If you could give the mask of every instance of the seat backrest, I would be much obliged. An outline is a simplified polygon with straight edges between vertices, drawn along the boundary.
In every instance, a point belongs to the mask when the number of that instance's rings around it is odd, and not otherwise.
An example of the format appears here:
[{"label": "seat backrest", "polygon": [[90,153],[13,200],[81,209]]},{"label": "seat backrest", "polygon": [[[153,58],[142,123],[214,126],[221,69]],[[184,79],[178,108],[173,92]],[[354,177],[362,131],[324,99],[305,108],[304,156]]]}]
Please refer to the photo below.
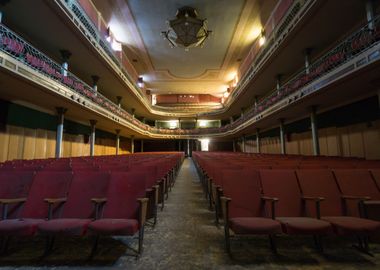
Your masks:
[{"label": "seat backrest", "polygon": [[145,197],[145,181],[146,181],[144,172],[116,172],[111,174],[110,178],[109,187],[107,193],[107,201],[104,209],[103,218],[113,218],[117,219],[121,218],[128,219],[138,219],[138,209],[139,205],[136,198],[141,198]]},{"label": "seat backrest", "polygon": [[107,191],[109,179],[109,173],[103,172],[75,172],[68,194],[66,203],[65,203],[62,214],[62,218],[94,218],[94,206],[90,199],[95,198],[105,198]]},{"label": "seat backrest", "polygon": [[[23,198],[27,197],[33,178],[35,174],[33,172],[23,171],[18,172],[16,171],[0,171],[0,198],[5,199],[19,198]],[[15,218],[18,211],[14,211],[19,208],[15,205],[9,205],[7,218]],[[4,208],[0,207],[0,218],[3,214],[3,209]]]},{"label": "seat backrest", "polygon": [[[304,196],[317,197],[324,197],[325,199],[321,204],[321,216],[339,216],[343,215],[343,207],[341,199],[341,195],[336,182],[332,173],[332,171],[326,169],[314,170],[297,170],[296,172],[299,182],[301,189],[301,191]],[[316,216],[314,204],[307,204],[311,207],[308,207],[308,213],[312,213]]]},{"label": "seat backrest", "polygon": [[224,196],[231,198],[231,201],[229,205],[229,218],[240,217],[255,217],[263,215],[263,205],[261,201],[261,191],[259,175],[258,171],[252,170],[225,170],[222,179],[223,192]]},{"label": "seat backrest", "polygon": [[371,174],[368,170],[362,169],[337,169],[333,171],[341,191],[343,195],[362,196],[368,196],[372,198],[370,199],[376,200],[380,200],[380,193]]},{"label": "seat backrest", "polygon": [[375,184],[376,182],[378,188],[380,189],[380,169],[371,169],[371,173],[375,181]]},{"label": "seat backrest", "polygon": [[263,195],[265,196],[278,198],[279,200],[276,204],[276,216],[281,217],[295,217],[303,215],[302,210],[302,205],[300,189],[299,188],[296,175],[294,170],[260,170],[260,175],[262,186]]},{"label": "seat backrest", "polygon": [[146,186],[146,189],[149,189],[156,185],[158,180],[160,180],[159,177],[159,172],[157,166],[153,165],[145,166],[133,166],[130,168],[130,172],[138,173],[139,172],[144,172],[146,178],[145,182]]},{"label": "seat backrest", "polygon": [[28,195],[27,200],[22,210],[21,217],[26,218],[46,218],[48,215],[48,205],[43,199],[50,198],[62,198],[66,197],[73,175],[71,172],[39,172],[35,176]]}]

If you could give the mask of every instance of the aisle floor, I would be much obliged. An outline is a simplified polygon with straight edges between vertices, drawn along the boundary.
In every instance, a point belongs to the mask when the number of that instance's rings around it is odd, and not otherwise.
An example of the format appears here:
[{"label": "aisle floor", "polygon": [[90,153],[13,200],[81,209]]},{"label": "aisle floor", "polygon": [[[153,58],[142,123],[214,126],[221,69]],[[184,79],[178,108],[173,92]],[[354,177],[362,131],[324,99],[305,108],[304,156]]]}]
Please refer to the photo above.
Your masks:
[{"label": "aisle floor", "polygon": [[350,243],[337,239],[329,239],[325,244],[325,255],[318,254],[313,248],[312,239],[305,237],[278,237],[278,250],[280,255],[275,256],[270,251],[267,237],[254,237],[242,241],[232,240],[233,257],[230,257],[225,253],[223,227],[217,228],[213,223],[214,214],[208,210],[208,205],[201,188],[194,164],[190,159],[185,159],[172,190],[167,201],[163,212],[159,212],[158,223],[154,228],[147,226],[144,242],[144,253],[138,260],[130,256],[125,244],[134,243],[132,239],[118,238],[101,240],[98,255],[91,261],[86,260],[92,244],[91,239],[81,239],[75,240],[59,239],[53,254],[43,260],[37,259],[43,250],[44,244],[43,239],[27,240],[12,243],[10,255],[0,257],[0,269],[141,269],[145,270],[156,269],[291,269],[371,269],[380,268],[380,245],[375,244],[371,246],[375,255],[373,258],[359,253],[350,247]]}]

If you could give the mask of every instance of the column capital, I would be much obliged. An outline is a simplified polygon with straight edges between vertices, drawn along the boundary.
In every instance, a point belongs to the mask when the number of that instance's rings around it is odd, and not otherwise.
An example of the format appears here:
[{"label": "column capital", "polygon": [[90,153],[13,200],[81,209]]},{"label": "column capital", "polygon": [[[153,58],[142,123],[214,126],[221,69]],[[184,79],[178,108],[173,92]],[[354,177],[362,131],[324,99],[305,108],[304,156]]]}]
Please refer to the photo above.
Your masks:
[{"label": "column capital", "polygon": [[309,56],[313,50],[310,46],[309,48],[305,48],[304,50],[304,54],[307,56]]},{"label": "column capital", "polygon": [[130,138],[133,139],[136,137],[133,135],[131,135]]},{"label": "column capital", "polygon": [[121,129],[115,129],[116,136],[117,135],[119,135],[121,131]]},{"label": "column capital", "polygon": [[279,121],[281,125],[283,125],[285,121],[285,118],[279,118],[278,121]]},{"label": "column capital", "polygon": [[94,85],[96,85],[100,79],[101,78],[97,75],[91,75],[91,79],[92,79]]},{"label": "column capital", "polygon": [[60,52],[62,59],[62,61],[67,62],[72,55],[72,53],[70,51],[65,49],[61,49]]},{"label": "column capital", "polygon": [[91,126],[95,126],[96,125],[98,121],[96,120],[90,119],[92,120],[89,120]]},{"label": "column capital", "polygon": [[122,98],[122,96],[116,96],[117,103],[119,104],[121,102]]},{"label": "column capital", "polygon": [[61,107],[56,107],[57,114],[60,115],[65,114],[67,112],[67,108]]}]

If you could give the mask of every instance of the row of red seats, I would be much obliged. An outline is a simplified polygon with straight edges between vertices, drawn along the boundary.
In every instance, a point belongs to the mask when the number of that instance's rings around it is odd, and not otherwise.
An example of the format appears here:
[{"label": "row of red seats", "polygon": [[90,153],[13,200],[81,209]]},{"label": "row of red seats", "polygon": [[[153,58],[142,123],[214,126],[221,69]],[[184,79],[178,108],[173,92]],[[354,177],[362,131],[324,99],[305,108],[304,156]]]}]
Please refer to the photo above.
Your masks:
[{"label": "row of red seats", "polygon": [[[218,155],[214,153],[193,153],[200,175],[204,182],[208,182],[208,188],[213,191],[206,195],[211,199],[210,207],[215,206],[216,223],[221,215],[224,219],[225,235],[227,251],[230,252],[230,230],[239,235],[252,234],[265,234],[269,235],[272,250],[276,252],[274,236],[281,233],[290,234],[313,235],[318,249],[322,250],[321,237],[329,235],[355,235],[359,240],[358,250],[368,253],[368,238],[372,233],[380,231],[380,222],[374,220],[380,220],[380,169],[348,169],[336,169],[332,170],[320,168],[295,169],[273,169],[256,167],[253,161],[249,167],[240,154],[223,153],[221,159],[210,158]],[[278,155],[275,159],[280,163],[288,157]],[[258,164],[262,159],[256,157]],[[372,163],[378,166],[378,161]],[[319,160],[315,156],[314,161]]]},{"label": "row of red seats", "polygon": [[[39,235],[45,235],[48,239],[45,252],[46,256],[52,249],[55,236],[59,235],[76,236],[93,235],[95,240],[91,256],[95,253],[99,237],[103,235],[135,235],[138,231],[138,250],[137,254],[141,254],[144,229],[147,220],[151,218],[156,222],[158,200],[161,199],[163,208],[164,196],[158,193],[160,183],[166,183],[173,184],[175,176],[183,159],[183,153],[167,153],[160,155],[133,157],[132,166],[127,166],[121,170],[106,165],[121,165],[126,162],[125,157],[116,156],[112,157],[101,157],[92,159],[92,163],[97,164],[105,170],[73,170],[61,165],[74,161],[80,163],[77,159],[60,159],[52,161],[44,161],[48,164],[55,164],[56,168],[52,170],[18,170],[14,167],[8,171],[7,166],[0,168],[0,202],[1,206],[0,237],[4,238],[2,249],[3,253],[7,248],[11,237],[21,237]],[[19,161],[15,163],[43,163],[43,161]],[[18,166],[23,168],[30,166]]]}]

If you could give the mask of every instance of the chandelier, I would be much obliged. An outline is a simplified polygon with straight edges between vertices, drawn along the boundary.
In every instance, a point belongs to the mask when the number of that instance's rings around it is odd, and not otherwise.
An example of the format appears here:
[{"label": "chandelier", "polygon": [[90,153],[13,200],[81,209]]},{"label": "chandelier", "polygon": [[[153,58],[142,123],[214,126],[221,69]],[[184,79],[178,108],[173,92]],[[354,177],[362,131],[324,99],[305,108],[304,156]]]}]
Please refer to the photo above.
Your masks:
[{"label": "chandelier", "polygon": [[166,31],[161,32],[165,39],[167,39],[171,47],[180,47],[185,48],[186,52],[189,48],[198,46],[203,47],[205,41],[212,31],[207,31],[207,23],[206,19],[199,19],[196,9],[186,6],[177,10],[176,18],[167,22],[170,28]]}]

